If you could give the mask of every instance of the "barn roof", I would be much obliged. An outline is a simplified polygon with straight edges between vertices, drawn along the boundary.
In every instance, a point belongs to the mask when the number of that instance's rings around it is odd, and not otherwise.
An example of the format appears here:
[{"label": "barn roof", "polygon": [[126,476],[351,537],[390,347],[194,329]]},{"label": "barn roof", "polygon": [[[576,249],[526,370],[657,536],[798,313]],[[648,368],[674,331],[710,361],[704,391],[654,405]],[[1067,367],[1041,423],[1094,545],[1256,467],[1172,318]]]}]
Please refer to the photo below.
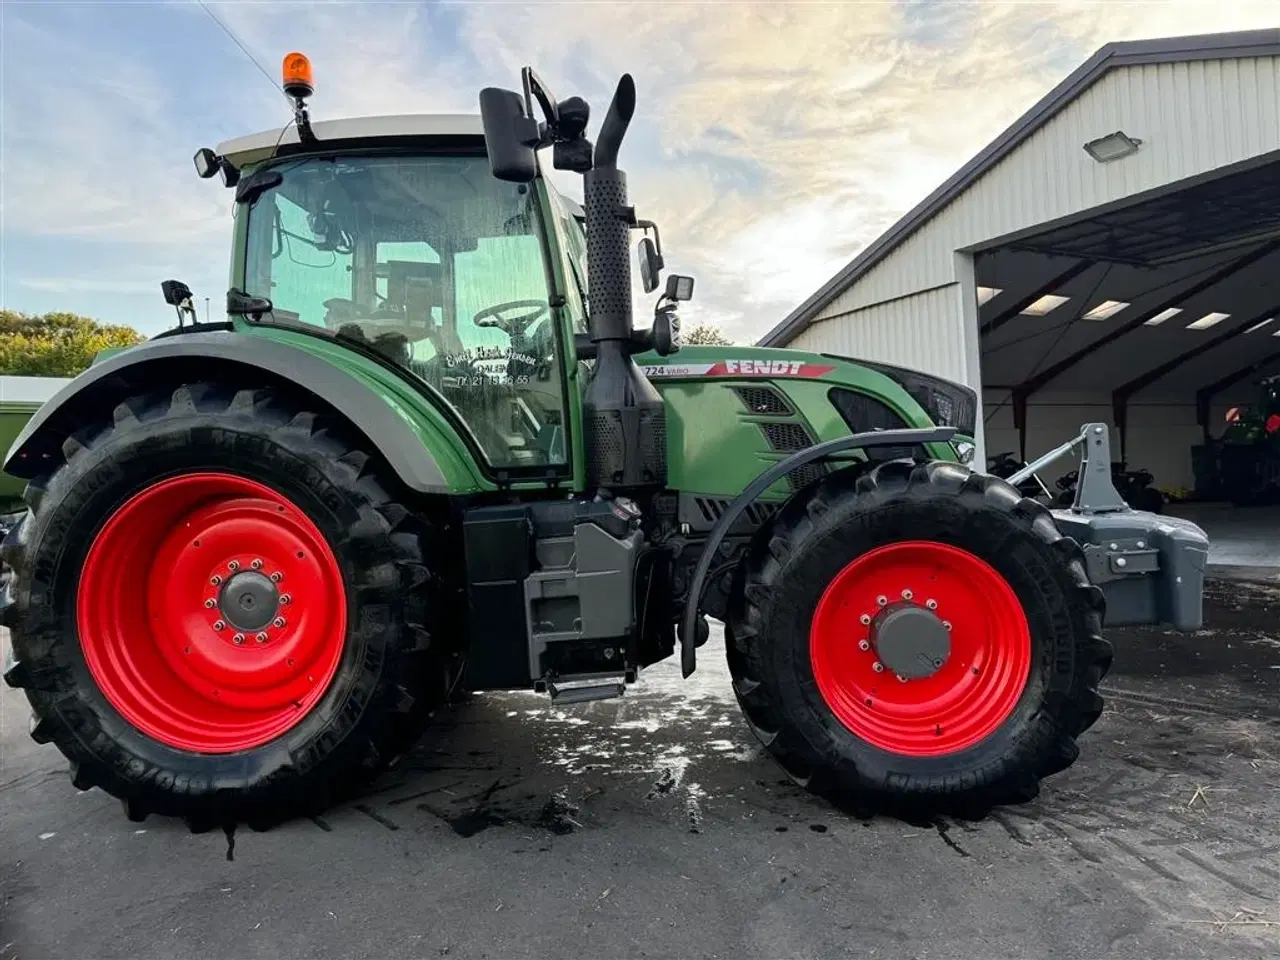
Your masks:
[{"label": "barn roof", "polygon": [[1110,70],[1122,67],[1196,60],[1249,58],[1280,55],[1280,28],[1110,43],[1105,45],[1042,98],[978,154],[868,246],[820,288],[759,340],[761,346],[784,346],[807,327],[827,304],[857,281],[969,187]]}]

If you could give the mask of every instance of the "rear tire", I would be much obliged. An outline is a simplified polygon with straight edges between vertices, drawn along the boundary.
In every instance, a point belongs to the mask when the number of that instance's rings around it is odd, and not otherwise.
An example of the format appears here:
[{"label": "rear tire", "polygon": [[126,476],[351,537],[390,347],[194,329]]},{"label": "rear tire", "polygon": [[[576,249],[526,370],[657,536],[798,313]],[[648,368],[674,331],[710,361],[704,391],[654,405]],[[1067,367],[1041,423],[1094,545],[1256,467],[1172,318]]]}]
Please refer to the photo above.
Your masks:
[{"label": "rear tire", "polygon": [[[314,812],[357,791],[416,743],[435,707],[444,702],[461,668],[458,652],[443,644],[427,561],[433,551],[433,527],[393,498],[386,468],[337,422],[328,424],[298,401],[266,390],[226,390],[210,384],[191,384],[121,402],[112,418],[78,432],[64,446],[65,463],[27,488],[28,511],[0,550],[16,572],[0,605],[0,621],[10,628],[14,660],[4,679],[25,691],[33,710],[32,737],[57,747],[70,761],[72,783],[82,791],[96,786],[121,799],[131,820],[153,813],[183,817],[195,831],[244,823],[259,827]],[[266,596],[274,617],[261,625],[245,611]],[[250,578],[259,594],[242,603]]]},{"label": "rear tire", "polygon": [[[736,696],[756,736],[797,783],[847,809],[926,818],[942,813],[979,818],[995,806],[1032,800],[1042,779],[1067,768],[1079,755],[1075,739],[1095,722],[1103,707],[1096,688],[1112,662],[1111,647],[1101,636],[1104,595],[1087,580],[1080,546],[1060,534],[1048,510],[1000,479],[954,464],[893,461],[862,472],[842,471],[791,502],[755,541],[737,577],[727,628],[728,659]],[[900,628],[895,663],[877,673],[874,665],[890,659],[884,618],[906,609],[918,637],[950,645],[923,669]]]}]

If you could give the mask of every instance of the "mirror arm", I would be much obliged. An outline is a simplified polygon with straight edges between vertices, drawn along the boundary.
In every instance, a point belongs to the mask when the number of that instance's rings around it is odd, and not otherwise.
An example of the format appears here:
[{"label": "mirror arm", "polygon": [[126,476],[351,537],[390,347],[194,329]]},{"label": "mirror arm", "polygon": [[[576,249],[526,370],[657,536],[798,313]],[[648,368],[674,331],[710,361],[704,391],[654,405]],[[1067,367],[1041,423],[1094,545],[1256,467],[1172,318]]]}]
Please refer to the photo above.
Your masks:
[{"label": "mirror arm", "polygon": [[636,219],[633,225],[647,232],[652,230],[657,254],[662,257],[662,245],[659,230],[657,224],[651,220]]},{"label": "mirror arm", "polygon": [[533,100],[536,98],[546,119],[548,137],[538,145],[545,146],[550,139],[554,139],[559,122],[558,105],[545,84],[532,67],[525,66],[522,70],[522,80],[526,112],[530,118],[534,117]]}]

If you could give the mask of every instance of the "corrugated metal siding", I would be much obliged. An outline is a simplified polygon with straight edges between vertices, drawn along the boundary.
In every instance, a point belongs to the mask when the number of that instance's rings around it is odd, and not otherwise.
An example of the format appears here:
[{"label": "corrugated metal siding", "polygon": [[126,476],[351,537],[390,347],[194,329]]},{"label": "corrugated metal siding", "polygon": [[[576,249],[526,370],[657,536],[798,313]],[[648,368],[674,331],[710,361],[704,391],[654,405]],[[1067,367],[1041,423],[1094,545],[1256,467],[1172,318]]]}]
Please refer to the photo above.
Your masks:
[{"label": "corrugated metal siding", "polygon": [[[1280,150],[1280,57],[1180,62],[1118,68],[1107,74],[855,284],[829,304],[819,317],[834,316],[955,280],[953,251],[1252,157]],[[1112,164],[1096,164],[1082,148],[1083,143],[1119,129],[1144,141],[1139,153]]]},{"label": "corrugated metal siding", "polygon": [[836,318],[809,326],[787,347],[897,364],[963,383],[967,383],[961,286],[957,283],[883,303]]}]

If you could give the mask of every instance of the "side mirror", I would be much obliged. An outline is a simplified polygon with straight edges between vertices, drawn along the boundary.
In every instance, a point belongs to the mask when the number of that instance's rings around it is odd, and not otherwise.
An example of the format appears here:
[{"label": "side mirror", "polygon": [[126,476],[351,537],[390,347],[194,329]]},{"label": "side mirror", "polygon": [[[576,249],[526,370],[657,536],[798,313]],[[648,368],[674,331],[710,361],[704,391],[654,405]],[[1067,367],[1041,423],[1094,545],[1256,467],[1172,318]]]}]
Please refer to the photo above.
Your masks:
[{"label": "side mirror", "polygon": [[657,289],[660,275],[664,262],[653,241],[646,236],[638,242],[637,249],[640,275],[645,293],[650,293]]},{"label": "side mirror", "polygon": [[536,178],[536,148],[541,139],[538,121],[526,115],[522,99],[516,92],[490,87],[482,90],[479,97],[486,148],[493,176],[504,181],[522,183],[530,182]]},{"label": "side mirror", "polygon": [[678,302],[692,300],[694,285],[694,277],[672,274],[667,279],[666,288],[664,292],[665,297]]}]

